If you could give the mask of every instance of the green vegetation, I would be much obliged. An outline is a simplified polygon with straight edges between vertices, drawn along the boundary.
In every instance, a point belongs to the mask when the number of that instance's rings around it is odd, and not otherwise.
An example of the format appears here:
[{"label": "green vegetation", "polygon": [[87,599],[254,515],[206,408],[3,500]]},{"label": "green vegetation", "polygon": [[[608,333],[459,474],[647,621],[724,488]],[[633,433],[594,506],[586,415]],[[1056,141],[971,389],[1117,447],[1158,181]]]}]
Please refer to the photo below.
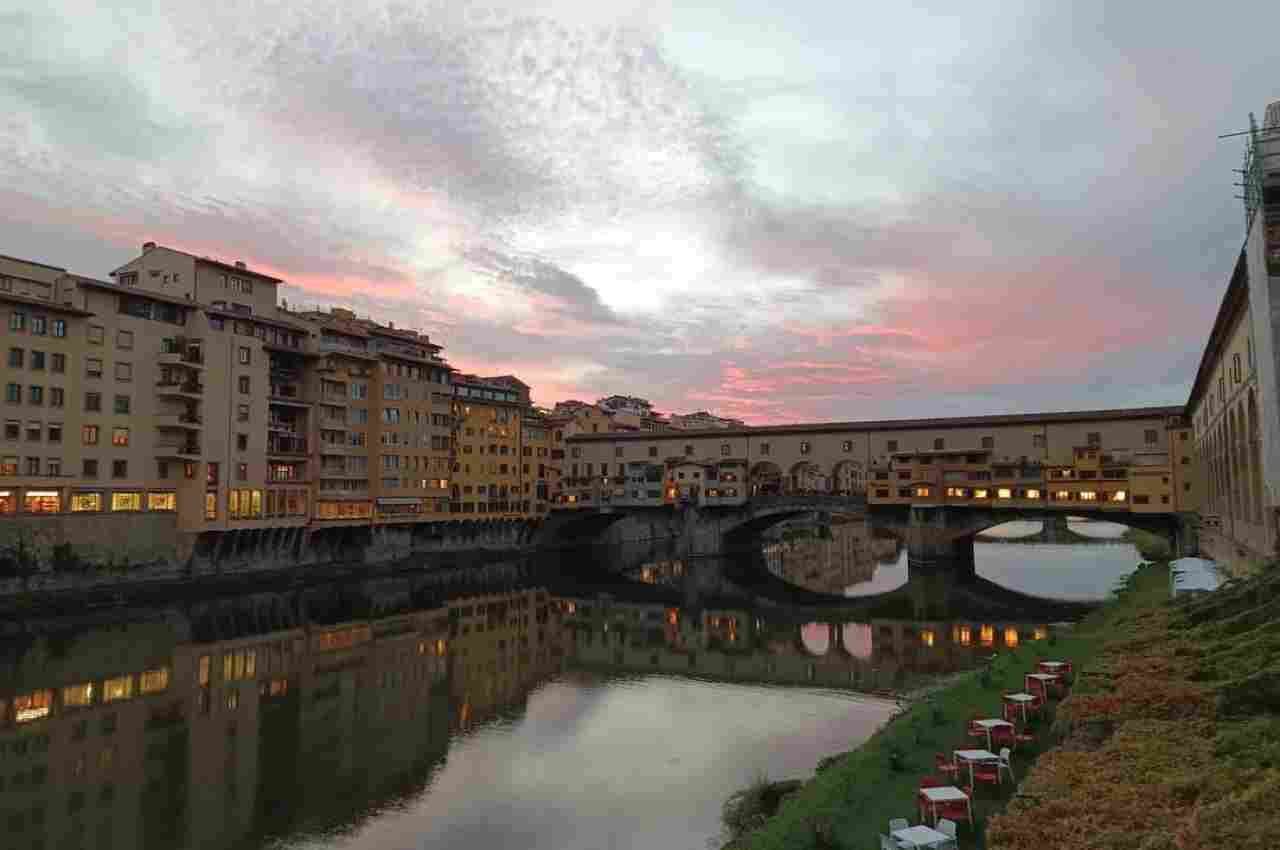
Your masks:
[{"label": "green vegetation", "polygon": [[1139,529],[1129,528],[1124,535],[1123,539],[1133,544],[1138,550],[1143,559],[1150,562],[1162,562],[1171,560],[1174,556],[1173,551],[1168,541],[1164,538]]},{"label": "green vegetation", "polygon": [[[877,835],[886,831],[888,820],[898,816],[916,820],[916,796],[920,778],[934,773],[936,752],[946,753],[966,745],[965,724],[973,714],[995,715],[999,710],[1001,690],[1022,690],[1023,678],[1044,657],[1072,659],[1078,672],[1094,658],[1110,635],[1168,597],[1168,567],[1161,564],[1144,567],[1119,586],[1115,600],[1054,641],[1028,643],[994,660],[988,667],[969,675],[915,703],[856,750],[831,762],[799,791],[783,801],[776,815],[729,845],[754,850],[807,850],[827,847],[870,848],[878,846]],[[1040,721],[1035,743],[1020,745],[1012,760],[1019,779],[1033,760],[1052,743],[1048,725],[1054,721],[1052,708]],[[992,814],[1002,808],[1013,790],[1008,782],[1000,792],[982,787],[973,805],[979,834]],[[961,829],[961,847],[979,847],[971,830]],[[1052,841],[1035,847],[1059,847]]]},{"label": "green vegetation", "polygon": [[1272,568],[1260,576],[1231,584],[1213,593],[1146,610],[1119,625],[1091,666],[1093,675],[1063,703],[1058,716],[1064,744],[1044,757],[1023,784],[1028,800],[1015,800],[1006,812],[991,821],[988,846],[1000,850],[1028,850],[1050,845],[1070,850],[1121,848],[1259,848],[1275,846],[1274,836],[1280,833],[1280,811],[1272,804],[1280,788],[1280,570]]}]

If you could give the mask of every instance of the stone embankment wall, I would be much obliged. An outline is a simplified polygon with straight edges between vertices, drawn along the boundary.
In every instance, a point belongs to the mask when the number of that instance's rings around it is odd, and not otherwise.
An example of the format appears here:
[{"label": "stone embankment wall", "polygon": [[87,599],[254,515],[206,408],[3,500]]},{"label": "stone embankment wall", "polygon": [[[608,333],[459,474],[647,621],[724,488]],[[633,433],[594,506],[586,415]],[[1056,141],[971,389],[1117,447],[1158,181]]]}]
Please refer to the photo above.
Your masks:
[{"label": "stone embankment wall", "polygon": [[387,564],[433,556],[520,552],[532,548],[538,522],[501,520],[429,523],[403,526],[247,529],[190,534],[180,530],[173,514],[141,513],[137,514],[98,514],[0,519],[0,595],[86,590],[151,582],[170,582],[203,577],[275,572],[304,567],[338,564]]}]

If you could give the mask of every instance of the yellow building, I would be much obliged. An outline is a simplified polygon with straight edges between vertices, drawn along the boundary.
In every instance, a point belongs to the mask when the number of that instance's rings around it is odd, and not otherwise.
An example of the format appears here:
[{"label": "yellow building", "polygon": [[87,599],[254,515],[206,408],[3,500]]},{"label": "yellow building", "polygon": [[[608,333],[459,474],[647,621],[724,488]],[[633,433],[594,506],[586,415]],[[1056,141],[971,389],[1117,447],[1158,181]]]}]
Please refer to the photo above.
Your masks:
[{"label": "yellow building", "polygon": [[453,462],[452,499],[451,509],[454,514],[479,515],[494,518],[518,518],[526,515],[522,447],[523,420],[531,411],[528,386],[509,376],[490,378],[454,374],[453,379],[453,421],[456,455]]}]

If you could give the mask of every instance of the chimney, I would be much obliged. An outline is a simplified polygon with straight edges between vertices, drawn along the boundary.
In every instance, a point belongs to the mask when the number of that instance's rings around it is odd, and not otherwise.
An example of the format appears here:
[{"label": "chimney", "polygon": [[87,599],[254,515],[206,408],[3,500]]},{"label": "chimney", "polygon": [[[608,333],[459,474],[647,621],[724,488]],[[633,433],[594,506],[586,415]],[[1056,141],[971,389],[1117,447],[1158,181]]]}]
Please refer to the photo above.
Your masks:
[{"label": "chimney", "polygon": [[241,269],[246,269],[246,264],[240,260],[236,260],[234,264],[236,268]]},{"label": "chimney", "polygon": [[394,322],[389,321],[388,324],[388,328],[394,331],[395,327],[395,326]]},{"label": "chimney", "polygon": [[157,247],[156,242],[152,241],[147,241],[142,244],[142,251],[144,254]]}]

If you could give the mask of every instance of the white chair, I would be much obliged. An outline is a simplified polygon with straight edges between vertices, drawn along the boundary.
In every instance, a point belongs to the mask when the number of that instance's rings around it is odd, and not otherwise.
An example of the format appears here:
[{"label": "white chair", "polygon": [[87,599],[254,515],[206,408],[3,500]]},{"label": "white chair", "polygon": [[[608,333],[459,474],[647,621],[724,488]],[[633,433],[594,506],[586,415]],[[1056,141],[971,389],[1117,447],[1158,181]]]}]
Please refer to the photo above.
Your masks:
[{"label": "white chair", "polygon": [[932,846],[937,850],[954,850],[958,849],[957,827],[956,823],[948,819],[943,818],[939,820],[937,824],[934,828],[938,831],[948,836],[948,840],[936,843]]},{"label": "white chair", "polygon": [[896,831],[903,829],[907,829],[909,826],[908,820],[903,818],[896,818],[889,821],[889,831],[891,834]]},{"label": "white chair", "polygon": [[1010,760],[1011,756],[1011,750],[1007,747],[1001,749],[999,755],[998,774],[1003,774],[1004,770],[1008,772],[1010,779],[1016,783],[1016,779],[1013,772]]},{"label": "white chair", "polygon": [[879,838],[881,850],[899,850],[898,844],[889,836],[880,833]]}]

